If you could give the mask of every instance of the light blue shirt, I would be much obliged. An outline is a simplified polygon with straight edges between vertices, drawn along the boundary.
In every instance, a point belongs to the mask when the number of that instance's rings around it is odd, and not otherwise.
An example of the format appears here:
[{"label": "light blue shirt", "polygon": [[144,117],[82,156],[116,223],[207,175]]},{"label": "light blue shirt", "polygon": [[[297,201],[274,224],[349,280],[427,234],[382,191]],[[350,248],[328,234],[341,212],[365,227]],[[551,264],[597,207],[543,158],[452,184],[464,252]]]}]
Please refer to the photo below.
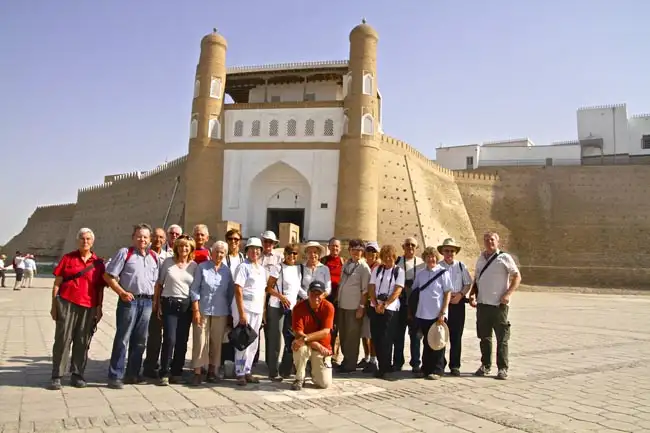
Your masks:
[{"label": "light blue shirt", "polygon": [[450,274],[445,268],[439,264],[431,269],[427,268],[417,273],[413,285],[413,290],[417,290],[423,287],[434,277],[440,272],[444,272],[439,277],[420,292],[416,314],[416,318],[427,320],[435,320],[439,316],[443,306],[445,293],[452,291],[453,286]]},{"label": "light blue shirt", "polygon": [[134,250],[127,263],[126,258],[128,254],[128,248],[121,248],[115,255],[106,267],[106,272],[115,278],[119,278],[119,285],[126,291],[136,295],[154,295],[154,287],[159,275],[160,264],[159,259],[156,253],[146,249],[143,256],[138,250]]},{"label": "light blue shirt", "polygon": [[216,270],[214,261],[210,260],[199,264],[194,275],[194,279],[190,289],[191,301],[199,301],[199,308],[202,315],[211,316],[227,316],[231,314],[230,307],[234,297],[234,283],[231,272],[227,266],[223,264]]}]

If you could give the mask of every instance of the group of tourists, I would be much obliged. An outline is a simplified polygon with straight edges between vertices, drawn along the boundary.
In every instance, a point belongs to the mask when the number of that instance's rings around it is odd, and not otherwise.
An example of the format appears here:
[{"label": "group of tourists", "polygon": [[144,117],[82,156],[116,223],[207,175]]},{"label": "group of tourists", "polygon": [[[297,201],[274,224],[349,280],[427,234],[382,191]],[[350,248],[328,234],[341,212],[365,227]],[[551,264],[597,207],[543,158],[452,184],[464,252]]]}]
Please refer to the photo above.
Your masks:
[{"label": "group of tourists", "polygon": [[278,240],[272,230],[247,239],[244,246],[241,232],[237,229],[228,230],[223,241],[215,241],[208,250],[209,230],[203,223],[195,226],[190,237],[177,225],[155,230],[145,223],[134,227],[131,246],[119,249],[107,264],[93,253],[94,233],[86,227],[78,231],[78,249],[65,255],[54,270],[51,316],[56,323],[51,388],[60,390],[69,359],[72,386],[85,387],[84,371],[91,339],[102,316],[104,289],[107,285],[117,296],[116,329],[108,371],[108,386],[115,389],[153,379],[160,385],[182,383],[189,338],[192,333],[191,386],[225,379],[228,365],[234,365],[234,375],[239,386],[260,382],[252,370],[258,359],[260,338],[265,338],[265,360],[270,381],[280,381],[293,378],[292,389],[301,390],[308,373],[314,386],[325,389],[331,384],[333,371],[342,375],[360,370],[388,380],[404,367],[405,334],[409,334],[412,374],[431,380],[441,379],[447,366],[446,347],[450,346],[450,375],[460,376],[462,339],[467,303],[477,308],[477,333],[480,340],[481,365],[474,375],[489,375],[492,363],[492,333],[497,337],[497,379],[507,379],[509,327],[508,312],[510,298],[522,279],[513,257],[499,249],[499,235],[492,232],[484,234],[485,251],[479,255],[473,280],[466,265],[455,259],[461,248],[451,237],[436,248],[426,247],[417,258],[418,241],[410,237],[404,240],[400,254],[395,246],[356,239],[348,240],[348,260],[341,257],[341,241],[331,238],[327,249],[318,242],[290,243],[278,254]]},{"label": "group of tourists", "polygon": [[13,290],[17,291],[23,288],[32,288],[33,279],[36,275],[37,267],[34,255],[27,253],[24,254],[17,250],[14,257],[9,265],[4,262],[8,257],[4,254],[0,254],[0,287],[5,288],[6,286],[6,271],[10,269],[14,270],[15,277]]}]

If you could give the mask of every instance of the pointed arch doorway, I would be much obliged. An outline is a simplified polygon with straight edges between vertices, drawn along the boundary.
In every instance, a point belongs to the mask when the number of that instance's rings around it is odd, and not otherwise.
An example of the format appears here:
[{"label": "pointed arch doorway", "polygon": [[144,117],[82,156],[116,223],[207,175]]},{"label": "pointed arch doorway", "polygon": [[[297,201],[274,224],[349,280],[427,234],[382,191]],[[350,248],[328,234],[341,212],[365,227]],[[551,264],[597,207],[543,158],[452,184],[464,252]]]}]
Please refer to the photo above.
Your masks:
[{"label": "pointed arch doorway", "polygon": [[311,189],[308,181],[303,175],[291,166],[283,162],[279,161],[266,168],[256,175],[251,184],[251,196],[249,212],[249,225],[254,233],[260,233],[266,230],[273,230],[278,236],[280,223],[292,223],[299,226],[301,239],[308,235],[311,197]]}]

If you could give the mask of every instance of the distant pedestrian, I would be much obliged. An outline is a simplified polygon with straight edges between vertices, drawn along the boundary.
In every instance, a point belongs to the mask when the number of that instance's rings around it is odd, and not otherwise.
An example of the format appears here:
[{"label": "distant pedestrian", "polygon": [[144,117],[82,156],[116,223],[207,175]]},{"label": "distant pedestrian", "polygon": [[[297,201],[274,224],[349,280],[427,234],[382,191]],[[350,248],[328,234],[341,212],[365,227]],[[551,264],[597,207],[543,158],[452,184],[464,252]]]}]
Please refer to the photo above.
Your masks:
[{"label": "distant pedestrian", "polygon": [[24,265],[25,265],[24,276],[21,287],[24,288],[32,288],[33,279],[36,274],[37,270],[36,262],[33,255],[28,254],[25,256]]},{"label": "distant pedestrian", "polygon": [[15,280],[13,290],[17,291],[21,289],[22,282],[24,274],[25,266],[24,260],[25,260],[24,256],[20,251],[16,251],[16,253],[12,262],[12,266],[14,270],[15,274]]},{"label": "distant pedestrian", "polygon": [[6,273],[5,261],[7,257],[5,254],[0,254],[0,287],[4,288],[6,287],[5,283]]}]

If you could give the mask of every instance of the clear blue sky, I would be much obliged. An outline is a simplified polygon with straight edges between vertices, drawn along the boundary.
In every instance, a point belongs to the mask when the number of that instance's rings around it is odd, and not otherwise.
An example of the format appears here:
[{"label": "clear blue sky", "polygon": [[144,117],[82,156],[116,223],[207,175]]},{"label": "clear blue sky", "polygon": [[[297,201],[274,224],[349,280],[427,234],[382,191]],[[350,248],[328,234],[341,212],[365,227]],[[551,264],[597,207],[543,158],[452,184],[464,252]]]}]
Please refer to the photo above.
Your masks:
[{"label": "clear blue sky", "polygon": [[575,109],[581,106],[626,102],[630,113],[650,112],[650,96],[648,55],[650,0],[486,0],[370,1],[332,0],[320,2],[293,1],[141,0],[83,1],[22,0],[1,2],[0,11],[0,183],[3,193],[0,215],[0,244],[21,230],[36,205],[74,202],[78,187],[100,183],[105,174],[153,168],[158,163],[186,154],[193,81],[201,37],[215,27],[229,40],[228,65],[241,65],[297,61],[347,59],[349,31],[364,17],[380,32],[378,83],[384,99],[384,132],[410,143],[432,158],[436,146],[529,136],[538,144],[576,138]]}]

